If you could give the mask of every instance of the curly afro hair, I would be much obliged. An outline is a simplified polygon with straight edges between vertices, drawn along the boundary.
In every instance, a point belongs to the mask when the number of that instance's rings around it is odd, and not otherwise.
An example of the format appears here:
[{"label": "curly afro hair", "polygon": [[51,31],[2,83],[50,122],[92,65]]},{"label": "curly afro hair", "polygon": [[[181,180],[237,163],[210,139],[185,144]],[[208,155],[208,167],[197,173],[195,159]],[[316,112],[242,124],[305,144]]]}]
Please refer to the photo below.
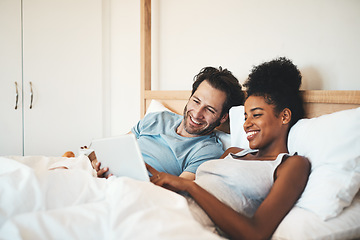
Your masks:
[{"label": "curly afro hair", "polygon": [[263,96],[268,104],[274,105],[275,113],[279,114],[283,109],[288,108],[292,111],[292,115],[290,127],[294,125],[298,120],[304,117],[304,113],[303,100],[299,90],[301,85],[302,77],[300,72],[292,62],[292,61],[284,57],[280,57],[271,61],[263,63],[253,68],[246,81],[243,86],[247,88],[246,92],[248,97],[253,95],[256,96]]}]

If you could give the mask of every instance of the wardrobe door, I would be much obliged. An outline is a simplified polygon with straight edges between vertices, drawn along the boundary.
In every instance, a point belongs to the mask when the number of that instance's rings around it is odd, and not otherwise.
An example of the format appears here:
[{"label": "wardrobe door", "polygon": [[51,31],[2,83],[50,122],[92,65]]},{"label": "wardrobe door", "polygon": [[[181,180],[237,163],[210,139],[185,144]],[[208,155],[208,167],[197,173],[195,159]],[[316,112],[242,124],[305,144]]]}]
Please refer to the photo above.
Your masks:
[{"label": "wardrobe door", "polygon": [[22,155],[22,96],[21,92],[22,88],[21,49],[21,0],[1,0],[0,3],[0,98],[0,155]]},{"label": "wardrobe door", "polygon": [[102,5],[101,0],[23,0],[23,38],[24,112],[24,155],[35,155],[60,156],[66,151],[71,150],[76,153],[81,146],[88,145],[93,138],[102,137]]}]

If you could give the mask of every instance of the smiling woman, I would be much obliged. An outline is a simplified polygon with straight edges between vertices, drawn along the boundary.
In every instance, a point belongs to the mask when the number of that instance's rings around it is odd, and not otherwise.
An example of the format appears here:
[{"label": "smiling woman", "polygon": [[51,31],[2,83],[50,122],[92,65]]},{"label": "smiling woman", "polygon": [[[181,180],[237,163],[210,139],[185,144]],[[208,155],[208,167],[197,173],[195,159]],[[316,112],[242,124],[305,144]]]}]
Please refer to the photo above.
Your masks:
[{"label": "smiling woman", "polygon": [[[284,140],[286,137],[288,130],[288,124],[291,119],[291,111],[287,108],[283,110],[281,114],[275,114],[273,106],[265,102],[264,97],[260,96],[249,96],[245,104],[245,109],[248,109],[245,113],[245,118],[244,129],[247,135],[247,140],[249,141],[249,145],[251,149],[260,149],[263,153],[258,153],[258,157],[263,157],[260,155],[267,155],[274,156],[270,153],[274,151],[279,152],[287,152],[287,148]],[[282,147],[279,149],[275,149],[274,147],[276,144]],[[269,153],[264,153],[266,149]],[[280,133],[284,136],[279,137]]]},{"label": "smiling woman", "polygon": [[[258,156],[270,154],[273,152],[287,152],[287,147],[286,143],[289,130],[299,119],[304,117],[304,112],[303,101],[299,90],[301,83],[301,75],[299,71],[291,61],[285,58],[281,58],[262,64],[254,68],[244,85],[247,89],[247,99],[245,103],[245,116],[246,120],[244,124],[244,129],[247,134],[251,149],[259,149]],[[267,140],[261,141],[262,137],[272,137]]]}]

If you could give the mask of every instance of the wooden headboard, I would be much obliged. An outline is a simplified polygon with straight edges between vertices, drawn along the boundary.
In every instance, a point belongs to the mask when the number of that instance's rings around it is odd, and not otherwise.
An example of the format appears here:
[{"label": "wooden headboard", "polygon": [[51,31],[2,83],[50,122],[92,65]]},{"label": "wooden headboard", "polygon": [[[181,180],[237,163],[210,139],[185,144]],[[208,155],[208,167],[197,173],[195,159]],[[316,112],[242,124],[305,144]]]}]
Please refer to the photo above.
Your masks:
[{"label": "wooden headboard", "polygon": [[[151,88],[151,0],[141,0],[141,62],[141,116],[143,116],[152,99],[156,99],[171,110],[177,113],[182,114],[185,105],[190,96],[191,91],[152,91]],[[306,90],[302,92],[305,104],[306,117],[310,118],[342,110],[360,107],[360,91],[358,90],[345,91],[327,90]],[[220,129],[228,132],[228,126],[226,125]]]},{"label": "wooden headboard", "polygon": [[[352,91],[330,90],[304,90],[300,92],[302,92],[305,105],[306,117],[310,118],[342,110],[360,107],[360,91],[356,90]],[[152,99],[154,99],[160,102],[168,108],[173,111],[177,113],[182,114],[185,106],[191,94],[191,91],[155,91],[147,90],[145,92],[143,100],[145,104],[145,111],[142,113],[144,114]]]}]

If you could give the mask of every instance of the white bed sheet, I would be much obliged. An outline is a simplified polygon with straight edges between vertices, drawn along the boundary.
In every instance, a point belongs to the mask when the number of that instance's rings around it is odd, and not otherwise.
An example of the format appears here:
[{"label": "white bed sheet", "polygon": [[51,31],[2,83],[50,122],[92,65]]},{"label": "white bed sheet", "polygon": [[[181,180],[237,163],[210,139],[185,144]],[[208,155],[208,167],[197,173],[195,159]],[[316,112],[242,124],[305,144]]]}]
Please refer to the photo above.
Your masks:
[{"label": "white bed sheet", "polygon": [[350,206],[346,208],[336,217],[325,221],[315,214],[299,207],[294,207],[281,223],[273,235],[272,240],[302,240],[306,239],[308,240],[312,239],[321,240],[333,240],[356,239],[360,239],[360,193],[358,193]]},{"label": "white bed sheet", "polygon": [[[119,178],[113,177],[107,180],[93,177],[93,171],[87,159],[81,157],[73,159],[29,156],[31,157],[0,157],[1,166],[0,171],[0,239],[131,239],[222,239],[217,235],[209,232],[192,217],[185,199],[181,196],[147,182],[142,182],[126,178]],[[360,195],[358,194],[351,205],[335,218],[325,221],[313,213],[295,206],[281,223],[271,239],[277,240],[290,239],[360,239]],[[70,170],[48,170],[48,167],[67,166]]]},{"label": "white bed sheet", "polygon": [[[192,216],[188,208],[186,200],[181,196],[147,182],[142,182],[123,177],[121,178],[112,177],[106,180],[93,177],[91,167],[87,160],[81,157],[70,160],[63,158],[33,157],[0,157],[1,166],[0,173],[0,239],[112,239],[220,239],[220,237],[204,229]],[[48,170],[49,166],[64,165],[74,169],[64,170]]]}]

